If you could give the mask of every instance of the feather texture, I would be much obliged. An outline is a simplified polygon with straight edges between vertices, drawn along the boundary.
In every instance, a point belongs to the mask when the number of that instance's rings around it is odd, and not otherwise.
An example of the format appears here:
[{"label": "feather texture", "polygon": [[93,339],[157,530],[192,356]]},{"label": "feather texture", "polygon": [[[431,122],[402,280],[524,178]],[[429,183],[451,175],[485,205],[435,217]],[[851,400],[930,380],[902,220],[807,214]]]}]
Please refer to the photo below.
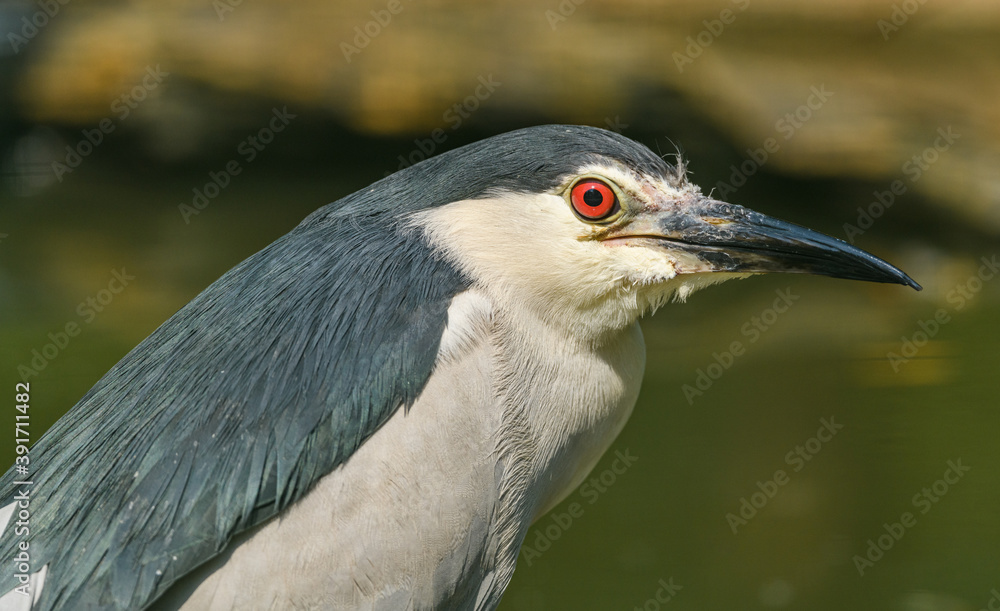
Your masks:
[{"label": "feather texture", "polygon": [[[114,366],[32,449],[33,480],[31,543],[33,570],[49,567],[38,609],[145,608],[178,580],[225,549],[234,536],[280,513],[354,453],[400,408],[413,404],[431,373],[453,296],[469,286],[469,279],[431,246],[423,232],[408,221],[419,211],[458,201],[512,193],[539,193],[551,190],[575,170],[604,156],[619,159],[636,171],[682,182],[682,171],[618,134],[587,127],[547,126],[511,132],[440,155],[392,175],[309,216],[297,228],[235,267],[185,306]],[[10,528],[0,535],[0,558],[12,558],[18,541]],[[1,508],[12,502],[14,469],[0,478]],[[0,594],[18,585],[11,571],[0,572]]]},{"label": "feather texture", "polygon": [[[412,403],[430,374],[451,298],[464,284],[450,266],[434,258],[420,235],[372,215],[352,224],[329,211],[309,217],[300,227],[234,268],[171,318],[116,365],[32,449],[35,480],[30,544],[33,563],[50,566],[39,608],[142,608],[188,571],[220,552],[234,534],[268,519],[303,495],[319,477],[337,467],[399,407]],[[12,557],[15,540],[9,528],[0,544],[0,557]],[[0,592],[16,586],[6,570],[0,578]],[[15,478],[11,469],[0,483],[6,492]]]}]

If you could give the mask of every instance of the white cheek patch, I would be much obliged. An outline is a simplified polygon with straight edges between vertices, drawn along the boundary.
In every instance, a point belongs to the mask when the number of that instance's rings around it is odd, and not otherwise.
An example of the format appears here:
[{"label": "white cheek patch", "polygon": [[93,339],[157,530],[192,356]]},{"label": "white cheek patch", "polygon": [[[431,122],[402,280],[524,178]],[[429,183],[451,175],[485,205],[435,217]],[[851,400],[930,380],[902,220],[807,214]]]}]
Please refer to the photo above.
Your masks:
[{"label": "white cheek patch", "polygon": [[[422,211],[411,218],[413,224],[422,227],[430,242],[466,274],[491,306],[506,311],[528,310],[535,316],[562,327],[573,329],[577,336],[588,336],[614,327],[623,328],[636,318],[622,311],[619,291],[629,282],[616,262],[617,255],[590,236],[597,228],[578,219],[561,196],[553,194],[521,194],[509,193],[489,199],[465,200]],[[453,304],[457,320],[481,307],[470,301],[458,300]],[[461,345],[461,333],[445,339],[443,354],[448,355]]]},{"label": "white cheek patch", "polygon": [[488,292],[495,289],[503,294],[490,296],[528,299],[551,299],[559,293],[587,292],[602,282],[600,274],[607,267],[593,241],[584,238],[594,229],[576,218],[562,197],[551,194],[516,194],[510,193],[487,199],[465,200],[423,211],[413,217],[413,223],[422,226],[433,244],[446,253],[451,260]]},{"label": "white cheek patch", "polygon": [[626,243],[610,243],[606,242],[601,245],[609,251],[613,265],[629,284],[643,286],[662,283],[672,279],[679,273],[674,260],[663,251],[639,245],[630,245]]},{"label": "white cheek patch", "polygon": [[[449,311],[449,324],[442,339],[438,360],[447,360],[467,349],[469,337],[482,336],[472,332],[492,307],[502,311],[528,311],[548,323],[560,326],[581,338],[596,338],[611,330],[623,330],[644,314],[653,311],[673,298],[685,299],[693,290],[733,276],[720,275],[709,281],[680,281],[685,263],[668,250],[641,244],[624,244],[601,241],[605,228],[580,220],[560,193],[509,193],[488,198],[463,200],[420,211],[409,218],[411,226],[422,229],[430,243],[471,279],[480,298],[469,295],[456,297]],[[580,175],[603,176],[647,207],[656,205],[642,189],[656,179],[659,197],[687,198],[698,189],[683,181],[675,187],[658,179],[639,177],[626,168],[595,164],[578,169]]]}]

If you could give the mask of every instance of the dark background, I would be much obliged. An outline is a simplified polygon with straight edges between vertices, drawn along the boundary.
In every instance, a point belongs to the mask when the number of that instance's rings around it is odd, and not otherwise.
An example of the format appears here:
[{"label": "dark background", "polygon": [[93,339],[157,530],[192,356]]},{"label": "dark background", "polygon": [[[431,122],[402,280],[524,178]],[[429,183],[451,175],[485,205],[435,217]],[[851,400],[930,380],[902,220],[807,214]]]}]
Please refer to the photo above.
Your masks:
[{"label": "dark background", "polygon": [[[647,380],[632,420],[593,476],[598,479],[538,522],[529,540],[502,609],[896,609],[925,611],[983,609],[1000,586],[997,383],[1000,285],[981,261],[1000,255],[1000,64],[1000,6],[988,1],[812,2],[785,0],[694,2],[354,2],[41,1],[0,4],[0,379],[8,397],[0,403],[0,459],[13,461],[14,384],[26,375],[31,385],[31,433],[34,440],[124,354],[220,274],[293,227],[308,213],[418,158],[517,127],[550,122],[583,123],[615,129],[663,153],[684,152],[694,181],[716,196],[844,238],[898,265],[926,287],[924,291],[800,276],[760,277],[707,290],[644,321],[648,350]],[[907,511],[916,523],[860,576],[855,560]],[[815,436],[824,417],[844,426],[797,470],[787,456]],[[933,503],[920,499],[957,459],[970,470]],[[761,487],[774,493],[734,534],[729,519]],[[683,390],[718,361],[730,363],[702,394],[687,399]],[[799,297],[785,313],[770,312],[778,290]],[[276,134],[265,131],[275,112],[295,115]],[[614,473],[615,450],[637,458],[623,473]],[[661,581],[682,586],[668,603]],[[731,360],[724,354],[735,341],[746,350]],[[894,362],[886,355],[913,348],[909,359]],[[133,278],[121,289],[112,281],[115,273]],[[768,486],[779,469],[788,483]],[[73,322],[77,335],[58,335]]]}]

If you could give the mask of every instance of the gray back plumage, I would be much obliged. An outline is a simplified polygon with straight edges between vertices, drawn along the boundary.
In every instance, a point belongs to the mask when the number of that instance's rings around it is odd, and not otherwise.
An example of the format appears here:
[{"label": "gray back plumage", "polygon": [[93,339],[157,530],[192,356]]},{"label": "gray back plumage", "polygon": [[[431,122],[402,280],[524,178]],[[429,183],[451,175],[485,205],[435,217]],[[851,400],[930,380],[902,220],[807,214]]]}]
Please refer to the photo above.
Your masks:
[{"label": "gray back plumage", "polygon": [[[50,564],[41,608],[141,608],[175,580],[220,551],[232,535],[276,514],[345,459],[400,406],[412,403],[430,373],[451,296],[463,285],[456,271],[435,258],[417,236],[369,218],[360,221],[317,216],[224,275],[120,361],[31,450],[36,481],[31,546],[35,565]],[[2,556],[9,557],[13,538],[6,536]],[[0,589],[13,587],[4,571]],[[3,490],[8,491],[13,472],[3,478]]]},{"label": "gray back plumage", "polygon": [[[585,162],[611,156],[647,173],[666,175],[677,171],[650,151],[617,134],[585,127],[545,126],[511,132],[443,154],[395,174],[311,214],[300,226],[226,273],[125,356],[32,448],[33,492],[30,542],[34,571],[49,565],[40,608],[141,608],[150,604],[178,579],[223,550],[234,535],[268,519],[304,495],[317,480],[340,465],[400,407],[411,405],[430,375],[452,297],[468,284],[456,269],[434,253],[421,233],[404,224],[409,212],[501,191],[545,191]],[[1,507],[12,501],[14,469],[0,477]],[[9,527],[0,538],[0,558],[10,558],[18,541]],[[0,594],[17,586],[11,571],[0,572]]]}]

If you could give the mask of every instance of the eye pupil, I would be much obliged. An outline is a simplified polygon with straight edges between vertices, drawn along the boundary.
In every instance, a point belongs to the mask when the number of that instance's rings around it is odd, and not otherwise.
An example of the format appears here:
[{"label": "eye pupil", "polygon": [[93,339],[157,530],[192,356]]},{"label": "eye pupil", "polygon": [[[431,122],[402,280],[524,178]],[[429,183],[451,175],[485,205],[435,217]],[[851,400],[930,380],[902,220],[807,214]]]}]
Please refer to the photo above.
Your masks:
[{"label": "eye pupil", "polygon": [[584,203],[592,207],[599,206],[603,202],[604,198],[603,194],[595,188],[591,188],[584,193],[583,198]]}]

